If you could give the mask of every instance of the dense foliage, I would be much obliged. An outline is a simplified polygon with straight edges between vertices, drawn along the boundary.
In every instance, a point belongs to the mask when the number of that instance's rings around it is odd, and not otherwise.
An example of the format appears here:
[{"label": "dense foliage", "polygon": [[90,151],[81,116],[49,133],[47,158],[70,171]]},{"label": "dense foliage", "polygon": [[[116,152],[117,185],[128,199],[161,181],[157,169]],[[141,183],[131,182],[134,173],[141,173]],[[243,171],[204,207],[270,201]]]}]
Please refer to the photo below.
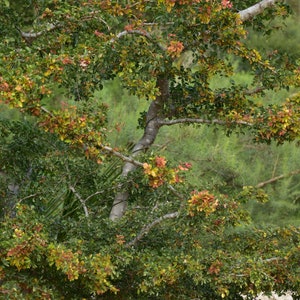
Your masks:
[{"label": "dense foliage", "polygon": [[[244,204],[251,202],[265,203],[268,197],[263,188],[267,182],[251,186],[237,187],[234,191],[201,181],[188,180],[192,165],[183,159],[178,162],[168,161],[163,154],[146,151],[153,145],[162,127],[181,124],[209,125],[222,128],[229,137],[233,132],[250,133],[256,143],[298,141],[300,130],[300,96],[297,92],[300,82],[299,56],[297,52],[288,53],[284,47],[276,49],[269,45],[260,51],[247,42],[248,33],[270,34],[287,18],[290,7],[281,1],[262,1],[255,6],[255,1],[162,0],[158,1],[62,1],[50,0],[18,1],[0,0],[1,63],[0,68],[0,102],[21,112],[15,115],[1,114],[0,158],[1,170],[0,296],[9,299],[146,299],[252,299],[261,292],[291,293],[295,299],[300,299],[300,229],[295,226],[254,226]],[[139,141],[125,147],[108,144],[112,133],[121,129],[110,122],[107,103],[96,98],[97,93],[113,80],[146,104],[136,123],[144,132]],[[239,82],[234,76],[238,68],[248,73],[248,82]],[[275,91],[278,99],[266,101],[269,91]],[[282,99],[280,91],[294,89],[293,93]]]}]

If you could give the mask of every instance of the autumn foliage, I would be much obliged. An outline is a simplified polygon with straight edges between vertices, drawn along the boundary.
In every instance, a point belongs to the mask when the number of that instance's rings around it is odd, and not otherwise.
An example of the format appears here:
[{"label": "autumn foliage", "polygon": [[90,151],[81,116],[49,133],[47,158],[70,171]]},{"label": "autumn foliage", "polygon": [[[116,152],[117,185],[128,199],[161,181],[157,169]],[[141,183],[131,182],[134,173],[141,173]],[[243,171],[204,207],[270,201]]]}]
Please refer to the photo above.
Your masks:
[{"label": "autumn foliage", "polygon": [[[179,125],[212,126],[223,129],[225,134],[248,132],[256,143],[281,143],[299,141],[300,134],[299,57],[278,51],[267,52],[252,48],[246,41],[251,32],[266,35],[281,26],[273,26],[272,19],[281,24],[290,12],[288,5],[280,1],[246,1],[234,0],[84,1],[0,1],[0,54],[0,103],[6,107],[15,108],[22,116],[19,121],[1,120],[1,139],[10,146],[3,148],[8,157],[1,160],[2,196],[7,204],[2,214],[0,240],[0,298],[11,299],[217,299],[253,299],[261,292],[292,293],[295,299],[300,298],[300,239],[299,230],[296,226],[256,228],[243,204],[251,201],[266,202],[267,196],[259,187],[241,187],[230,194],[214,190],[214,182],[195,187],[185,180],[185,172],[193,172],[190,162],[173,163],[160,153],[150,151],[162,127]],[[116,126],[110,123],[106,99],[98,99],[99,93],[107,83],[117,81],[126,93],[134,95],[147,106],[137,123],[143,131],[141,138],[128,149],[119,145],[110,145],[107,138]],[[240,83],[233,77],[239,68],[248,73],[251,82]],[[276,102],[266,102],[265,95],[275,91]],[[289,97],[280,99],[280,90],[294,91]],[[220,86],[217,78],[225,78],[226,84]],[[14,155],[9,149],[17,149]]]}]

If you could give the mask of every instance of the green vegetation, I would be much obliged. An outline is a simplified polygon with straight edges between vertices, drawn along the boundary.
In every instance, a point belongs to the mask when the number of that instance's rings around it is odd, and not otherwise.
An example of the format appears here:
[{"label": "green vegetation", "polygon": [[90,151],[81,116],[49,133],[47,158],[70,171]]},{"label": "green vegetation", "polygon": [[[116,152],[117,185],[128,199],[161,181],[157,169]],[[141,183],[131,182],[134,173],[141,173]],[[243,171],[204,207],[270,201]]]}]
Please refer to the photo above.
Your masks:
[{"label": "green vegetation", "polygon": [[[300,98],[299,37],[297,19],[289,14],[291,8],[281,1],[261,1],[257,7],[254,0],[216,1],[183,0],[137,1],[18,1],[0,0],[0,35],[2,39],[0,71],[0,299],[186,299],[229,300],[254,299],[260,293],[291,293],[294,299],[300,299],[300,195],[299,178]],[[295,39],[282,44],[282,36],[291,36]],[[298,8],[296,1],[289,1],[295,12]]]},{"label": "green vegetation", "polygon": [[[249,134],[230,135],[230,138],[225,135],[223,130],[204,126],[183,126],[177,125],[176,131],[172,128],[163,128],[161,134],[153,146],[155,152],[165,156],[171,161],[189,161],[192,165],[192,172],[186,174],[187,182],[194,186],[201,186],[206,189],[217,189],[221,192],[232,195],[238,191],[244,186],[253,186],[281,175],[286,175],[286,178],[278,179],[264,187],[269,197],[269,201],[263,204],[252,202],[247,205],[255,224],[294,225],[299,225],[300,219],[300,194],[299,183],[300,175],[288,173],[300,170],[299,153],[299,146],[293,143],[289,143],[279,146],[274,143],[270,145],[259,144],[255,143]],[[127,95],[116,81],[112,84],[107,84],[102,92],[98,94],[96,98],[100,98],[109,105],[109,120],[117,128],[110,133],[108,137],[113,146],[128,148],[141,135],[142,129],[138,127],[137,120],[140,116],[140,112],[145,111],[145,104],[135,97]],[[249,75],[243,71],[235,74],[236,82],[244,83],[252,81]],[[261,100],[271,102],[277,99],[276,92],[271,92]],[[229,83],[225,79],[217,78],[213,84],[223,86]],[[281,96],[288,96],[288,91],[282,91]]]}]

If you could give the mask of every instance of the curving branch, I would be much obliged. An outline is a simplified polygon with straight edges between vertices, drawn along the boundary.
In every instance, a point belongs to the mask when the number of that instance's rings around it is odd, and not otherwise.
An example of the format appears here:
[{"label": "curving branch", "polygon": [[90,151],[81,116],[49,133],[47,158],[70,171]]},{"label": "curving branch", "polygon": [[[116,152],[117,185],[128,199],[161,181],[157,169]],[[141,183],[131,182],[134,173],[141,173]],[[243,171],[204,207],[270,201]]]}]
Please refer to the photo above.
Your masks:
[{"label": "curving branch", "polygon": [[155,226],[159,224],[163,221],[167,219],[171,219],[176,218],[179,216],[179,212],[172,212],[174,213],[169,213],[160,217],[156,219],[152,222],[143,227],[138,235],[132,240],[125,245],[126,247],[130,247],[134,246]]},{"label": "curving branch", "polygon": [[[150,223],[144,226],[136,237],[125,245],[125,247],[131,247],[136,245],[152,228],[160,223],[165,220],[175,218],[179,216],[180,212],[184,206],[185,202],[184,200],[186,199],[184,195],[178,192],[173,186],[169,184],[168,187],[173,194],[179,199],[183,202],[180,206],[179,211],[178,211],[171,213],[166,214],[156,219]],[[157,207],[156,204],[154,208]]]},{"label": "curving branch", "polygon": [[266,9],[270,7],[272,7],[276,5],[276,3],[280,2],[280,0],[263,0],[254,5],[243,10],[238,13],[239,16],[241,21],[243,21],[243,22],[248,20],[251,19],[257,15],[261,14]]},{"label": "curving branch", "polygon": [[58,24],[49,24],[47,28],[38,32],[32,32],[34,31],[29,32],[25,32],[17,28],[21,35],[25,40],[31,40],[39,37],[47,32],[54,30],[61,26]]},{"label": "curving branch", "polygon": [[215,124],[219,125],[234,124],[250,126],[253,126],[253,124],[245,121],[226,121],[215,119],[210,119],[212,120],[200,118],[179,118],[181,119],[167,120],[159,120],[158,122],[161,126],[166,125],[164,126],[169,126],[177,124]]}]

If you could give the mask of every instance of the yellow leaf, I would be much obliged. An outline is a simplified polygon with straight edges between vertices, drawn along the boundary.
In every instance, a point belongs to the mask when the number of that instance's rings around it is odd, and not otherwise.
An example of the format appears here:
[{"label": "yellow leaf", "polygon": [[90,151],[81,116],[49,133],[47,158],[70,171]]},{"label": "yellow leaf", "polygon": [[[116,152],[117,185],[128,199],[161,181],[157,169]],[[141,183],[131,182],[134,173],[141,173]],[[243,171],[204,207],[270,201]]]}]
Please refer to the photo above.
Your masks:
[{"label": "yellow leaf", "polygon": [[19,92],[22,91],[22,86],[21,85],[17,85],[15,88],[15,90]]}]

